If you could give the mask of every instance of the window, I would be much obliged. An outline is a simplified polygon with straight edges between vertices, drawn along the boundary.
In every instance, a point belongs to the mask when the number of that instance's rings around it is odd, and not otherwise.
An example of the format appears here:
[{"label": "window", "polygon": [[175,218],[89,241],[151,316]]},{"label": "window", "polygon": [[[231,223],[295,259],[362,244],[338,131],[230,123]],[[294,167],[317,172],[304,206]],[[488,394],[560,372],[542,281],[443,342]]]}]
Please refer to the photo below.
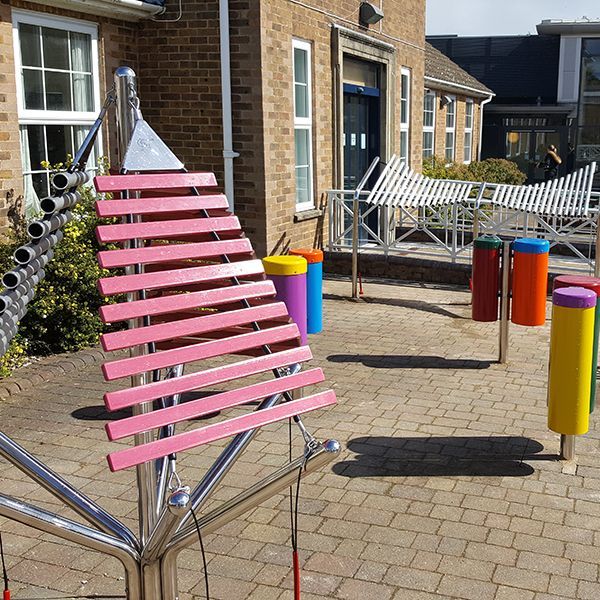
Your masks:
[{"label": "window", "polygon": [[472,159],[473,125],[473,116],[474,104],[472,99],[466,99],[465,106],[465,117],[464,140],[464,163],[470,163]]},{"label": "window", "polygon": [[[581,73],[578,115],[578,131],[576,160],[579,167],[591,161],[598,161],[600,157],[600,38],[584,38],[582,42],[581,59]],[[563,156],[567,152],[563,150]]]},{"label": "window", "polygon": [[445,145],[445,158],[449,161],[453,161],[455,157],[455,137],[456,115],[456,103],[455,98],[451,97],[451,101],[446,106],[446,122]]},{"label": "window", "polygon": [[409,69],[401,68],[401,87],[400,110],[400,157],[405,163],[409,163],[409,141],[410,119],[410,85],[411,81]]},{"label": "window", "polygon": [[[49,173],[40,163],[47,161],[51,164],[64,162],[67,154],[73,155],[85,137],[100,108],[98,70],[97,29],[95,25],[69,19],[60,19],[50,15],[13,11],[13,30],[18,104],[25,197],[26,214],[30,215],[39,209],[39,199],[50,194]],[[92,171],[96,164],[97,148],[88,161]]]},{"label": "window", "polygon": [[423,159],[433,157],[435,153],[435,127],[436,93],[431,91],[426,91],[424,97],[423,128]]},{"label": "window", "polygon": [[296,200],[296,211],[311,210],[314,206],[313,191],[312,125],[311,55],[311,47],[309,43],[298,40],[293,40],[293,71],[294,93],[294,128],[295,150]]}]

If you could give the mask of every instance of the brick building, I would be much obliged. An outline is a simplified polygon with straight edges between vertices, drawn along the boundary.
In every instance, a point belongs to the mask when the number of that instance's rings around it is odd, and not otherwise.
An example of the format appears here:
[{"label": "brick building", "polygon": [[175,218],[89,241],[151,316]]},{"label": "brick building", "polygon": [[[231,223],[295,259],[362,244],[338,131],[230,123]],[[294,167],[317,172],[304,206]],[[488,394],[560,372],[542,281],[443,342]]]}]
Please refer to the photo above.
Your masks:
[{"label": "brick building", "polygon": [[[352,188],[375,156],[402,155],[419,171],[423,154],[423,99],[425,89],[456,92],[456,123],[464,122],[465,85],[447,88],[451,82],[426,79],[425,0],[401,0],[385,4],[384,17],[377,21],[383,2],[352,0],[195,0],[179,3],[167,0],[166,7],[136,0],[2,0],[0,7],[0,112],[0,224],[20,196],[28,208],[48,192],[48,177],[39,160],[57,161],[77,146],[101,104],[116,66],[126,63],[136,69],[144,117],[191,170],[214,170],[259,253],[283,253],[291,246],[321,246],[326,235],[325,191],[334,188]],[[114,157],[112,120],[95,153]],[[473,92],[472,140],[477,140],[478,103],[487,95]],[[464,155],[464,133],[456,125],[455,156]],[[434,135],[436,153],[445,154],[445,134]],[[444,120],[447,109],[438,109],[435,118]],[[231,134],[228,138],[228,115],[231,120]],[[479,150],[473,141],[473,156]]]}]

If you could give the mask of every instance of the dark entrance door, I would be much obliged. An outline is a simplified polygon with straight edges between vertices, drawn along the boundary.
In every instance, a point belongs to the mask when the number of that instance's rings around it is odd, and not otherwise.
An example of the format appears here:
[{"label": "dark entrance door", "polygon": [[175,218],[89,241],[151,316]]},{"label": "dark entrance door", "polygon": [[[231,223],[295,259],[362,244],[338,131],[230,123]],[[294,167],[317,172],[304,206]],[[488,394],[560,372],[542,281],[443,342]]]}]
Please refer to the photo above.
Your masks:
[{"label": "dark entrance door", "polygon": [[372,161],[380,152],[380,89],[344,83],[344,130],[343,135],[344,157],[344,189],[355,189]]},{"label": "dark entrance door", "polygon": [[[343,139],[344,163],[344,189],[351,190],[356,188],[373,160],[380,155],[381,142],[380,133],[380,90],[376,88],[344,83],[344,91],[343,120],[344,124]],[[376,211],[372,211],[367,218],[367,225],[374,233],[378,233],[378,221]],[[377,178],[378,170],[376,169],[371,178],[364,188],[368,190]],[[368,232],[362,228],[359,233],[361,241],[367,241],[369,237]],[[361,210],[365,209],[365,205],[361,205]]]}]

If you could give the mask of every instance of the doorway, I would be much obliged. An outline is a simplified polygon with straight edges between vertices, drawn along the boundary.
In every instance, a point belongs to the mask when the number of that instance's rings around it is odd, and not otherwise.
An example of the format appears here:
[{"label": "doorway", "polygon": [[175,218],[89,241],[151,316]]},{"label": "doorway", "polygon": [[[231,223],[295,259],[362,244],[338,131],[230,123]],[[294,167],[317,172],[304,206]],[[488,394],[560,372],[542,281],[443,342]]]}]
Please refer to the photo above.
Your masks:
[{"label": "doorway", "polygon": [[552,144],[556,146],[563,162],[559,170],[559,175],[563,176],[567,151],[567,145],[568,133],[564,127],[533,129],[515,128],[507,131],[505,137],[505,157],[516,163],[521,171],[527,175],[527,183],[531,184],[544,181],[544,169],[539,166],[547,151],[547,147]]}]

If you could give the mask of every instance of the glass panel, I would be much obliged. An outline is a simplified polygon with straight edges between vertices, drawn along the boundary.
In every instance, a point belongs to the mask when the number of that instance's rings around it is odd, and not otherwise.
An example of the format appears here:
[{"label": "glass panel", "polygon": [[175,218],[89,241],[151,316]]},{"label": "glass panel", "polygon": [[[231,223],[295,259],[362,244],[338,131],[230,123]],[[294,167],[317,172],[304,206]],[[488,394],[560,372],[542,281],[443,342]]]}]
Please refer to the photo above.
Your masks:
[{"label": "glass panel", "polygon": [[294,81],[297,83],[301,83],[308,84],[307,58],[307,51],[303,49],[298,48],[294,48]]},{"label": "glass panel", "polygon": [[307,166],[309,163],[309,130],[305,129],[295,129],[295,154],[296,166]]},{"label": "glass panel", "polygon": [[93,111],[93,103],[92,80],[91,75],[86,75],[78,73],[72,74],[73,82],[73,98],[74,110],[78,111],[89,112]]},{"label": "glass panel", "polygon": [[44,99],[42,77],[42,71],[26,69],[23,69],[23,79],[24,99],[25,109],[44,110]]},{"label": "glass panel", "polygon": [[365,87],[371,87],[375,88],[379,87],[378,82],[378,65],[375,63],[353,59],[345,56],[343,62],[343,82]]},{"label": "glass panel", "polygon": [[423,132],[423,157],[425,158],[433,156],[433,132]]},{"label": "glass panel", "polygon": [[464,161],[469,162],[471,161],[472,145],[472,133],[469,131],[464,133]]},{"label": "glass panel", "polygon": [[68,46],[68,32],[64,30],[43,27],[42,31],[44,55],[44,67],[67,70],[70,68]]},{"label": "glass panel", "polygon": [[66,125],[47,125],[46,129],[48,152],[48,160],[52,166],[57,163],[64,163],[66,158],[67,153],[73,155],[71,137],[71,127]]},{"label": "glass panel", "polygon": [[505,157],[517,163],[520,170],[526,173],[529,171],[530,159],[529,150],[531,133],[527,131],[509,131],[506,135],[506,150]]},{"label": "glass panel", "polygon": [[447,160],[454,160],[454,132],[446,132],[446,133],[445,156]]},{"label": "glass panel", "polygon": [[309,118],[308,105],[308,86],[303,84],[294,84],[295,92],[295,116],[299,118]]},{"label": "glass panel", "polygon": [[406,124],[408,121],[408,114],[409,88],[409,78],[407,74],[402,74],[401,77],[401,123]]},{"label": "glass panel", "polygon": [[40,42],[39,27],[24,23],[19,23],[19,37],[21,52],[21,61],[23,66],[33,66],[40,67],[42,66],[41,59]]},{"label": "glass panel", "polygon": [[408,131],[401,131],[400,136],[400,158],[406,162],[408,162]]},{"label": "glass panel", "polygon": [[46,172],[42,173],[36,173],[32,175],[32,181],[34,189],[38,197],[41,198],[49,195],[49,187],[48,176]]},{"label": "glass panel", "polygon": [[42,169],[41,162],[46,159],[44,137],[44,126],[40,125],[27,125],[27,134],[29,153],[29,161],[28,170],[38,170]]},{"label": "glass panel", "polygon": [[465,106],[466,110],[465,115],[465,128],[468,129],[472,129],[473,121],[473,103],[471,102],[467,102]]},{"label": "glass panel", "polygon": [[74,71],[80,71],[91,72],[91,36],[87,34],[72,32],[70,33],[71,47],[71,69]]},{"label": "glass panel", "polygon": [[453,100],[449,105],[448,103],[446,110],[447,110],[446,115],[446,127],[449,128],[454,128],[455,124],[455,103]]},{"label": "glass panel", "polygon": [[304,167],[296,167],[296,204],[306,203],[310,201],[309,186],[309,174],[310,170],[308,166]]},{"label": "glass panel", "polygon": [[64,73],[45,71],[46,97],[46,106],[47,110],[51,110],[68,111],[72,110],[71,95],[71,83],[69,73]]}]

